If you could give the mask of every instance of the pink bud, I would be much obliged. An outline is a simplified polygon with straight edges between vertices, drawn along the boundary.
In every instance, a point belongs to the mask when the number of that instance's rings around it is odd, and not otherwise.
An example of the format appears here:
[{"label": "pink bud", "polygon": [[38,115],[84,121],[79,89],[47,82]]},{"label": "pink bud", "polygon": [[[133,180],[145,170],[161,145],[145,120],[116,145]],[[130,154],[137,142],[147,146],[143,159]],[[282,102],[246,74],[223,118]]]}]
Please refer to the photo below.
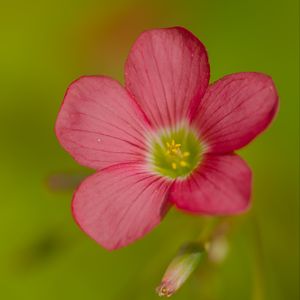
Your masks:
[{"label": "pink bud", "polygon": [[161,284],[157,287],[156,291],[159,296],[163,296],[168,297],[172,296],[182,285],[196,268],[199,264],[205,253],[205,249],[203,245],[199,243],[191,243],[182,247],[174,258],[169,265],[163,277]]}]

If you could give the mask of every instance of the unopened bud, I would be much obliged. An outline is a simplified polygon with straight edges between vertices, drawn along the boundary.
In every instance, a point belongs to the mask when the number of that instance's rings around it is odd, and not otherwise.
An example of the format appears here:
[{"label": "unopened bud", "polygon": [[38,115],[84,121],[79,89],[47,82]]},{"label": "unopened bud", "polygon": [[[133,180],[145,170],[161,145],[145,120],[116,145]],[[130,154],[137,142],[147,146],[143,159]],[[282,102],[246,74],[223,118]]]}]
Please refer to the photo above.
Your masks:
[{"label": "unopened bud", "polygon": [[177,254],[168,267],[164,275],[161,283],[156,290],[159,296],[163,296],[168,297],[172,296],[182,285],[188,278],[191,274],[197,267],[201,261],[206,251],[203,245],[196,243],[190,243],[180,248],[179,252]]},{"label": "unopened bud", "polygon": [[208,256],[211,261],[215,263],[222,263],[225,259],[229,251],[229,246],[228,241],[226,236],[218,236],[214,238],[210,244],[209,250],[208,252]]},{"label": "unopened bud", "polygon": [[88,174],[84,173],[69,173],[65,172],[63,173],[57,173],[50,175],[46,178],[46,183],[50,190],[56,192],[70,191],[73,190],[86,178]]}]

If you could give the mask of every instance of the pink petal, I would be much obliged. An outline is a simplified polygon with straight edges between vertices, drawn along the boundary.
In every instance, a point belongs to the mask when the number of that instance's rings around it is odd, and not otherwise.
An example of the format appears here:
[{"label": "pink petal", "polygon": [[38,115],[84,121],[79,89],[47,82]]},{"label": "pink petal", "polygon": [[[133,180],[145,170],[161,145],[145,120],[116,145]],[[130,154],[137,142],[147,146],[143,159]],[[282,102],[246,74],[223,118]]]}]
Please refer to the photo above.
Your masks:
[{"label": "pink petal", "polygon": [[120,164],[103,170],[89,177],[81,184],[74,197],[72,206],[74,217],[79,225],[87,234],[104,247],[110,250],[116,249],[125,246],[143,236],[161,221],[167,207],[165,200],[170,183],[159,177],[146,172],[140,165],[134,164]]},{"label": "pink petal", "polygon": [[209,66],[207,54],[204,46],[193,34],[183,28],[175,27],[176,28],[159,29],[147,31],[141,34],[133,46],[128,58],[125,69],[126,87],[141,106],[144,111],[155,127],[173,125],[188,117],[189,111],[198,104],[208,85],[209,79]]},{"label": "pink petal", "polygon": [[271,78],[263,74],[255,73],[239,73],[226,76],[210,86],[202,100],[199,110],[194,121],[194,123],[199,130],[202,137],[210,147],[210,151],[216,153],[221,153],[230,152],[246,145],[269,125],[277,110],[278,104],[278,96],[273,82]]},{"label": "pink petal", "polygon": [[240,213],[248,208],[250,199],[251,189],[251,171],[245,162],[238,156],[234,154],[226,155],[206,155],[199,168],[186,180],[176,181],[170,191],[170,200],[175,203],[178,208],[191,212],[210,215],[223,215]]},{"label": "pink petal", "polygon": [[62,145],[80,164],[97,169],[123,162],[128,162],[142,160],[144,156],[145,150],[144,132],[148,125],[144,116],[134,101],[125,90],[118,82],[106,77],[95,76],[83,77],[72,83],[68,89],[56,122],[56,133],[59,140]]}]

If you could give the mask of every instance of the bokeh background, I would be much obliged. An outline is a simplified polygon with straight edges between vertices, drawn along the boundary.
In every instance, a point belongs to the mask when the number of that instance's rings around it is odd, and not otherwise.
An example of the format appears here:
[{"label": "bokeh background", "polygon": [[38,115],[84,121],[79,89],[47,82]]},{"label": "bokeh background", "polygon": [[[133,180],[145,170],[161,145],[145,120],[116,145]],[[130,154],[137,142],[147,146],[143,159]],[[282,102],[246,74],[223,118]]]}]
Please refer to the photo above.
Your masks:
[{"label": "bokeh background", "polygon": [[254,172],[253,208],[249,214],[233,218],[234,228],[229,236],[229,253],[222,265],[203,264],[173,299],[234,300],[296,300],[299,296],[299,6],[298,0],[249,0],[141,1],[133,0],[121,1],[61,0],[23,1],[1,1],[0,20],[1,24],[0,69],[1,88],[0,93],[1,169],[0,234],[1,238],[0,257],[0,298],[9,300],[88,299],[114,300],[157,299],[154,289],[158,285],[165,268],[180,245],[197,237],[203,228],[203,218],[189,216],[172,210],[162,224],[142,240],[126,248],[110,253],[104,250],[80,231],[72,219],[70,212],[72,186],[91,171],[78,166],[57,142],[53,129],[56,116],[68,84],[81,75],[106,74],[123,81],[123,65],[131,45],[141,31],[155,27],[184,26],[200,38],[207,47],[210,58],[212,81],[226,74],[241,71],[257,71],[270,74],[276,83],[280,97],[280,110],[276,120],[267,132],[239,153],[249,162]]}]

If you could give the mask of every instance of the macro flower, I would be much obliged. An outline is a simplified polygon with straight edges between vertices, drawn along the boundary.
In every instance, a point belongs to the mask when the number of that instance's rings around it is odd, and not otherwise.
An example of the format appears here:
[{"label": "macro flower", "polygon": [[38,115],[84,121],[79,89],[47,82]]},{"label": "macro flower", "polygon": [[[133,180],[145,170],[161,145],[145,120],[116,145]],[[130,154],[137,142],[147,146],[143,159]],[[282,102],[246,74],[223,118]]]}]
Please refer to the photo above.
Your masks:
[{"label": "macro flower", "polygon": [[84,76],[73,82],[67,91],[55,125],[56,134],[61,144],[79,164],[95,169],[97,172],[83,181],[75,193],[72,202],[72,210],[74,218],[83,231],[104,247],[111,250],[125,246],[143,236],[160,222],[171,205],[187,212],[209,215],[229,215],[243,212],[249,207],[251,190],[251,170],[243,160],[234,152],[250,142],[269,125],[277,110],[278,104],[278,97],[273,81],[269,76],[258,73],[239,73],[228,75],[209,85],[210,70],[206,48],[192,33],[181,27],[170,28],[146,31],[140,35],[130,51],[125,67],[125,86],[108,77],[100,76]]}]

